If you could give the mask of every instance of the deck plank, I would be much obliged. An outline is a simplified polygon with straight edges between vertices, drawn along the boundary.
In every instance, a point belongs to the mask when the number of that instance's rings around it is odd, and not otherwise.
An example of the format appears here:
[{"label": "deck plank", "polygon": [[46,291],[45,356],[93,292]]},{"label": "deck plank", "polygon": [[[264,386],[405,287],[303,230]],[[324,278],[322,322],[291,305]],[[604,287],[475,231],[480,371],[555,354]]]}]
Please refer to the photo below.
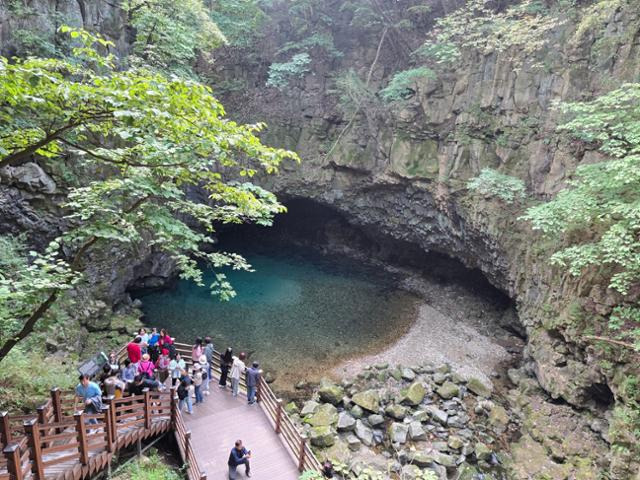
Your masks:
[{"label": "deck plank", "polygon": [[[205,471],[208,480],[220,480],[228,478],[227,460],[231,449],[237,439],[241,439],[246,447],[252,451],[251,468],[252,478],[256,480],[297,480],[299,474],[294,460],[276,433],[259,405],[247,405],[246,398],[242,393],[238,398],[233,397],[228,389],[220,389],[212,382],[210,395],[205,397],[205,402],[194,407],[194,415],[183,414],[187,428],[192,432],[192,445],[200,466]],[[238,478],[244,478],[244,466],[240,466]]]}]

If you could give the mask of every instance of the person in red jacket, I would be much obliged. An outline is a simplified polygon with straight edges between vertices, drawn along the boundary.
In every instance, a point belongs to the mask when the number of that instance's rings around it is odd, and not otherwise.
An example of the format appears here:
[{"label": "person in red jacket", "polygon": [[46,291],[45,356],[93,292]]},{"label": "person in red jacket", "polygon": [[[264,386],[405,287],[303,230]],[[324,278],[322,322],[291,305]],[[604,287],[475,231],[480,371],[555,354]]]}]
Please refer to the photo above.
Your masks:
[{"label": "person in red jacket", "polygon": [[142,353],[141,352],[141,339],[138,335],[134,340],[127,345],[127,349],[128,357],[132,364],[136,364],[140,362]]}]

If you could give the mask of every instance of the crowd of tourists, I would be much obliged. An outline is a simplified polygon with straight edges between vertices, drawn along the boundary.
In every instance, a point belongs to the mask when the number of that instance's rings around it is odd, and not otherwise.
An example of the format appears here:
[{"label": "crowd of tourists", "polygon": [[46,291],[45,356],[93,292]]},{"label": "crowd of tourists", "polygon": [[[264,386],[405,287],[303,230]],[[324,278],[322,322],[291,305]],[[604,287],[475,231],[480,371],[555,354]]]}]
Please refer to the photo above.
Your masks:
[{"label": "crowd of tourists", "polygon": [[[121,364],[115,353],[111,353],[100,374],[94,382],[89,375],[82,375],[75,392],[85,402],[85,410],[89,413],[98,413],[102,406],[102,396],[121,397],[126,394],[139,395],[146,389],[153,391],[163,390],[171,386],[176,386],[180,410],[192,415],[194,406],[203,403],[210,392],[210,386],[213,380],[213,369],[215,349],[210,336],[196,338],[191,350],[191,358],[186,360],[176,348],[174,340],[166,329],[162,329],[158,332],[155,327],[148,332],[145,328],[141,328],[136,336],[126,346],[127,357]],[[220,357],[220,374],[217,387],[224,389],[230,387],[233,396],[238,396],[241,377],[245,376],[247,388],[247,403],[252,406],[256,401],[256,395],[260,374],[259,364],[255,362],[248,368],[245,363],[247,355],[243,352],[235,356],[230,346]]]}]

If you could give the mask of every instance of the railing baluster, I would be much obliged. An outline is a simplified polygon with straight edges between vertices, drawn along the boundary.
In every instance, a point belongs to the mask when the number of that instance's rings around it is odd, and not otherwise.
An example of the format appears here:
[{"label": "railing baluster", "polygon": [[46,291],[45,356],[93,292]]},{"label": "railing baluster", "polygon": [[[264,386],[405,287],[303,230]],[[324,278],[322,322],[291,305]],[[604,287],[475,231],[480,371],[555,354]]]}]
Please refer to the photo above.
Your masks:
[{"label": "railing baluster", "polygon": [[151,409],[150,392],[148,388],[143,389],[144,399],[144,429],[151,429]]},{"label": "railing baluster", "polygon": [[116,411],[117,407],[115,397],[110,396],[108,400],[110,410],[111,418],[111,422],[110,424],[111,426],[113,442],[117,444],[118,437],[117,436],[117,420]]},{"label": "railing baluster", "polygon": [[175,429],[178,412],[177,389],[178,388],[172,385],[170,392],[171,398],[170,403],[171,401],[171,424],[173,429]]},{"label": "railing baluster", "polygon": [[277,404],[276,421],[275,427],[275,431],[278,435],[279,434],[281,430],[281,425],[282,413],[283,409],[282,406],[282,402],[281,398],[276,400]]},{"label": "railing baluster", "polygon": [[10,444],[12,439],[10,427],[10,416],[8,412],[4,411],[5,412],[0,412],[0,441],[4,447]]},{"label": "railing baluster", "polygon": [[76,430],[78,438],[78,448],[80,456],[80,462],[84,465],[88,464],[89,458],[88,453],[87,437],[85,421],[83,413],[75,413],[74,417],[76,421]]},{"label": "railing baluster", "polygon": [[3,452],[7,461],[7,468],[9,475],[10,480],[23,480],[23,474],[21,460],[21,454],[19,445],[15,443],[9,445],[4,448]]},{"label": "railing baluster", "polygon": [[42,457],[40,437],[40,427],[39,423],[35,418],[29,421],[24,423],[24,427],[27,433],[30,450],[30,457],[32,464],[32,471],[36,479],[37,480],[45,480],[44,469],[42,463]]},{"label": "railing baluster", "polygon": [[102,412],[104,417],[104,421],[105,437],[107,444],[107,450],[112,453],[115,451],[112,431],[111,420],[111,412],[109,406],[102,406]]},{"label": "railing baluster", "polygon": [[56,388],[51,389],[50,393],[55,422],[62,422],[62,418],[61,393],[60,389],[56,387]]},{"label": "railing baluster", "polygon": [[304,469],[304,463],[306,452],[306,448],[307,438],[303,436],[301,438],[300,448],[298,458],[298,468],[301,473]]}]

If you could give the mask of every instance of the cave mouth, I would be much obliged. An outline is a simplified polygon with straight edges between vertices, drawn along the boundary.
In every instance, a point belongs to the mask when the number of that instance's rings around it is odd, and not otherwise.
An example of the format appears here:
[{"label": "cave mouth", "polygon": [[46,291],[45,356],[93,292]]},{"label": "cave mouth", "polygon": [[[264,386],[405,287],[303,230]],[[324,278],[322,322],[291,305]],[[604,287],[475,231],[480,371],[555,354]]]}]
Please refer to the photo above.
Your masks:
[{"label": "cave mouth", "polygon": [[[215,347],[221,350],[228,346],[249,353],[250,361],[258,360],[265,369],[276,374],[276,387],[288,391],[301,380],[316,381],[345,362],[383,352],[413,331],[420,319],[430,322],[428,332],[436,332],[444,347],[432,347],[433,352],[456,363],[469,362],[466,347],[458,348],[462,340],[473,347],[471,352],[491,368],[503,359],[493,343],[486,348],[477,338],[498,337],[499,321],[512,306],[508,297],[490,285],[480,272],[467,269],[459,262],[443,254],[423,251],[417,246],[383,237],[352,226],[336,210],[308,200],[290,199],[285,202],[289,213],[277,217],[273,226],[268,228],[254,225],[226,225],[218,230],[218,250],[237,252],[246,257],[255,272],[224,271],[238,295],[229,302],[219,302],[207,289],[181,279],[161,290],[133,293],[141,300],[145,324],[170,328],[172,335],[188,342],[197,336],[212,335]],[[204,283],[208,285],[217,272],[205,271]],[[458,324],[471,323],[475,330],[458,328]],[[424,347],[421,340],[412,350],[417,351]],[[420,279],[419,288],[412,284],[416,278]],[[395,362],[406,364],[402,356]]]},{"label": "cave mouth", "polygon": [[[357,259],[366,263],[404,268],[410,270],[434,283],[444,287],[453,285],[472,294],[483,298],[498,309],[505,310],[512,308],[514,304],[513,300],[504,292],[490,283],[483,273],[478,269],[470,269],[460,261],[442,252],[425,250],[417,244],[392,238],[381,233],[372,227],[355,227],[336,209],[313,200],[297,197],[285,198],[283,202],[288,212],[277,216],[272,227],[262,227],[254,225],[224,226],[219,231],[222,247],[249,247],[254,250],[270,250],[277,248],[294,246],[330,255],[338,255]],[[520,331],[519,325],[513,331]]]}]

